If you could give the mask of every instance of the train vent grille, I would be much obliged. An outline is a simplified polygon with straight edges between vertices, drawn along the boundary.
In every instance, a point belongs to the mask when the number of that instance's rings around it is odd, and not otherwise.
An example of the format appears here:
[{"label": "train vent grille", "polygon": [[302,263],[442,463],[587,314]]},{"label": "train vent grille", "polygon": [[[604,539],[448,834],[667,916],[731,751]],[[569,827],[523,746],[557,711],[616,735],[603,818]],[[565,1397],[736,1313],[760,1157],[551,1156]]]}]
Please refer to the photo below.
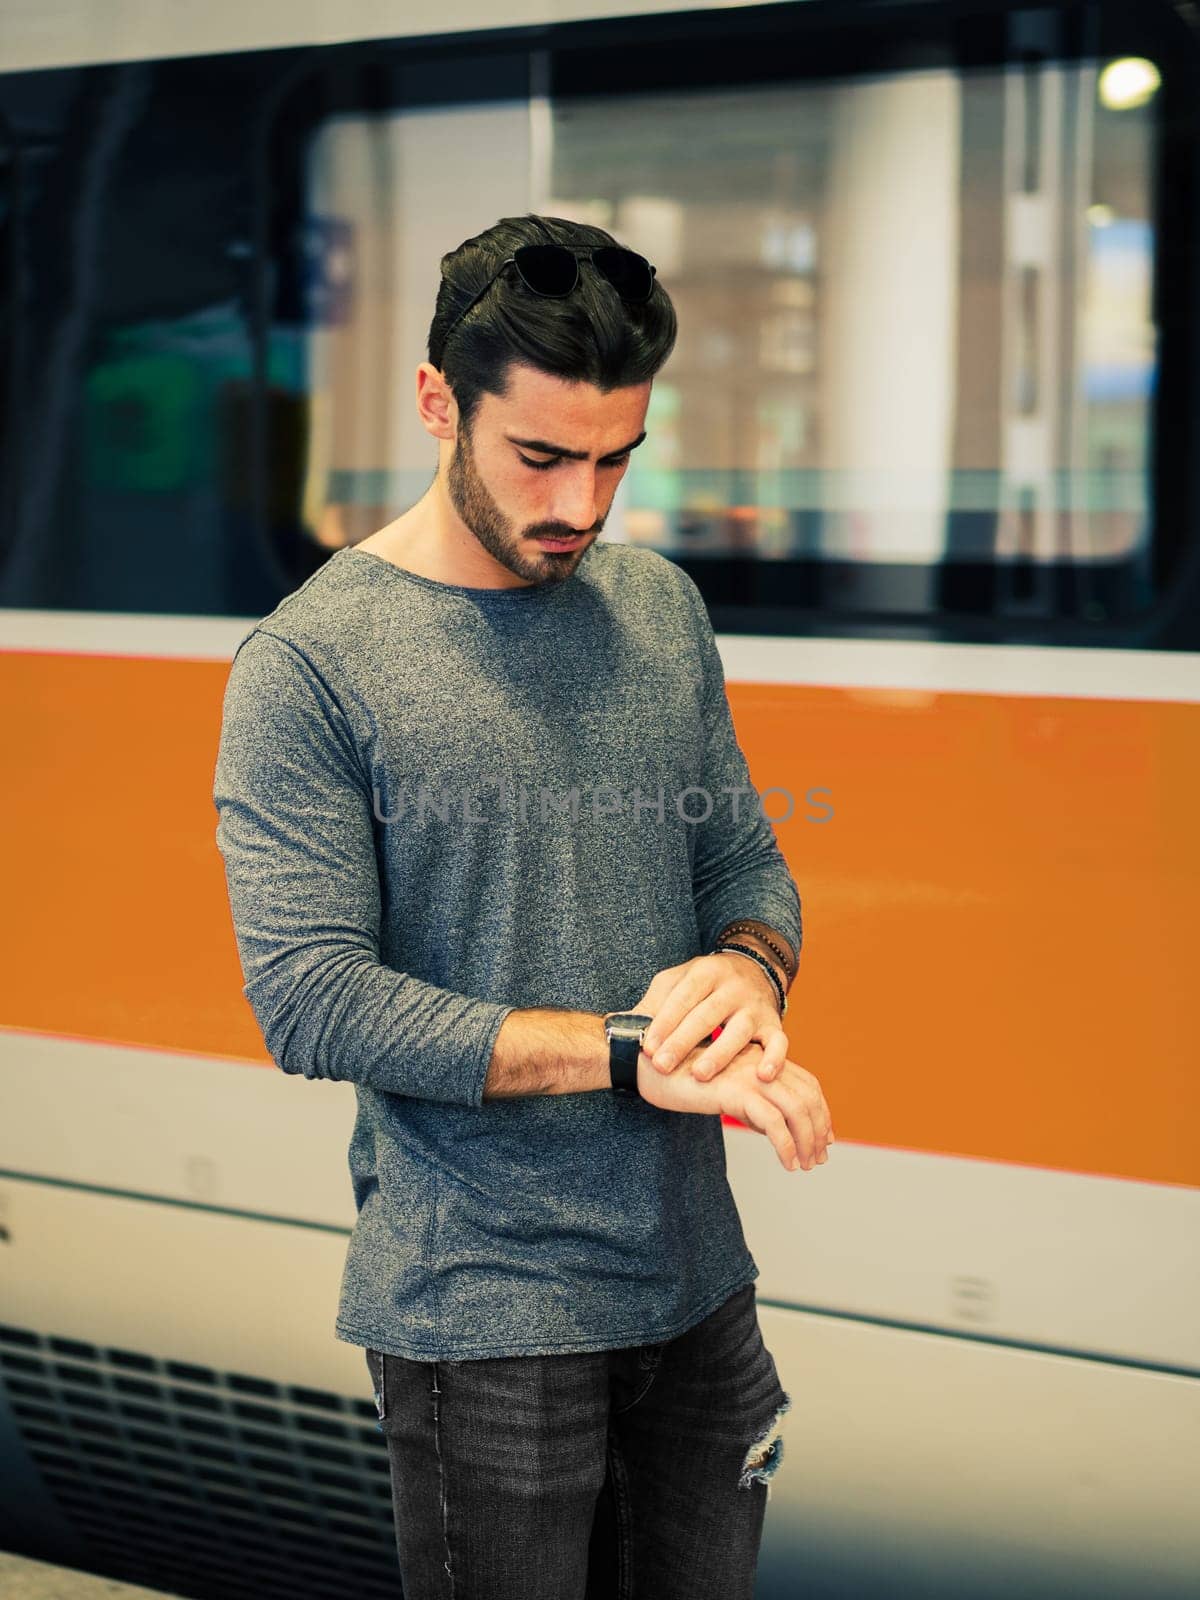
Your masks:
[{"label": "train vent grille", "polygon": [[393,1600],[399,1591],[387,1456],[372,1402],[44,1334],[0,1325],[0,1381],[23,1442],[45,1486],[89,1549],[96,1573],[198,1600]]}]

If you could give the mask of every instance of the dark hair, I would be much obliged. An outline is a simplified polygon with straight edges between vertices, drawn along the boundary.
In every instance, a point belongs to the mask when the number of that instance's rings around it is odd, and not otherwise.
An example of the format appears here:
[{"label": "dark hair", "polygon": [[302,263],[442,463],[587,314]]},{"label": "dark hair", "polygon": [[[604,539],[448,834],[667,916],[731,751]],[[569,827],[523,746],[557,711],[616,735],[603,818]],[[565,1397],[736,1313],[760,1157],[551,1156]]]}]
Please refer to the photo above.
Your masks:
[{"label": "dark hair", "polygon": [[673,305],[657,277],[650,300],[642,304],[625,302],[588,260],[580,259],[580,281],[566,298],[543,297],[527,289],[514,268],[507,268],[445,341],[446,329],[514,249],[527,244],[557,243],[579,248],[620,243],[603,229],[559,218],[531,215],[505,218],[441,258],[442,277],[428,339],[429,360],[443,372],[468,433],[483,392],[505,396],[510,366],[520,362],[553,376],[592,383],[604,392],[645,382],[658,373],[674,347],[677,325]]}]

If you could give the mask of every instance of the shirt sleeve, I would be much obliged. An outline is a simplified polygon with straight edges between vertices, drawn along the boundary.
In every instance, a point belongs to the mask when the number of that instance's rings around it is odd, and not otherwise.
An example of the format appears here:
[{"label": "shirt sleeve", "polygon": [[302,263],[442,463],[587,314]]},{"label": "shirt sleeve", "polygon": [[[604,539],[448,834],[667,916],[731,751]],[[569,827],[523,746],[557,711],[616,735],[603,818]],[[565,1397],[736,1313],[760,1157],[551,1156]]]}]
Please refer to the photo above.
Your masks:
[{"label": "shirt sleeve", "polygon": [[345,713],[320,673],[297,647],[258,628],[238,648],[226,687],[213,797],[218,814],[216,841],[224,862],[230,904],[247,997],[274,1062],[288,1074],[347,1081],[405,1096],[479,1106],[496,1034],[512,1007],[449,991],[380,963],[381,895],[374,840],[371,785]]},{"label": "shirt sleeve", "polygon": [[719,933],[732,922],[744,919],[758,920],[783,934],[799,958],[802,939],[801,905],[798,890],[754,789],[743,753],[738,744],[726,693],[723,666],[703,597],[691,577],[680,572],[693,615],[694,628],[702,666],[705,739],[705,789],[713,804],[705,820],[697,824],[692,874],[694,903],[704,951],[711,950]]}]

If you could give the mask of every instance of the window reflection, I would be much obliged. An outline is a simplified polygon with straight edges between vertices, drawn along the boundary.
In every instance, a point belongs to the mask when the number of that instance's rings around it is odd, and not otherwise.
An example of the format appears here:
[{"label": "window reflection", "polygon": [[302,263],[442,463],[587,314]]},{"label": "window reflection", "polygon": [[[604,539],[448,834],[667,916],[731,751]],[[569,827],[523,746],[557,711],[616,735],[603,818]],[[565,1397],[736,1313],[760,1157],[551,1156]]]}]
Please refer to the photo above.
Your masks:
[{"label": "window reflection", "polygon": [[[552,211],[599,221],[645,252],[672,245],[666,282],[680,309],[680,345],[658,386],[672,388],[670,440],[657,429],[631,468],[629,534],[671,552],[749,549],[764,559],[811,556],[875,563],[1030,557],[1041,561],[1125,557],[1143,546],[1148,534],[1146,478],[1156,336],[1151,320],[1151,100],[1116,112],[1100,103],[1094,66],[973,74],[934,72],[841,83],[623,98],[618,119],[608,98],[556,106]],[[652,204],[660,209],[657,237],[640,225]],[[669,236],[660,213],[676,209]]]},{"label": "window reflection", "polygon": [[[533,209],[598,223],[654,261],[679,310],[680,342],[653,390],[646,443],[633,459],[606,531],[677,557],[838,566],[838,584],[813,591],[819,599],[922,611],[939,605],[939,568],[972,563],[1005,573],[1007,609],[1047,605],[1039,570],[1145,559],[1150,531],[1147,473],[1157,347],[1151,312],[1154,95],[1117,108],[1100,98],[1101,63],[970,72],[931,71],[780,86],[562,99],[551,104],[548,148],[531,155],[529,105],[518,101],[330,121],[313,140],[308,205],[341,276],[334,285],[319,262],[307,357],[313,402],[304,508],[309,536],[327,549],[356,541],[418,500],[434,472],[433,448],[412,413],[411,370],[423,356],[441,252],[505,214]],[[452,149],[488,152],[482,169],[465,160],[451,185],[441,165]],[[1088,616],[1086,583],[1075,598]]]}]

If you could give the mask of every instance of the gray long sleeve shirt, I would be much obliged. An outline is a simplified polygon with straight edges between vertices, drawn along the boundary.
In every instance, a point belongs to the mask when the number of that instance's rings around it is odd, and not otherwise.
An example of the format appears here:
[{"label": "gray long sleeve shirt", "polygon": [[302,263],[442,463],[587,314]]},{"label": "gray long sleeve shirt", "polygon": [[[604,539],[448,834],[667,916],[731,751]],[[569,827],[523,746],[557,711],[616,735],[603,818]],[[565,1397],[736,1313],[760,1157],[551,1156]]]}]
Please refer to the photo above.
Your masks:
[{"label": "gray long sleeve shirt", "polygon": [[357,1216],[344,1271],[335,1334],[345,1341],[424,1361],[594,1351],[668,1340],[687,1330],[757,1274],[727,1180],[720,1117],[672,1113],[604,1091],[482,1100],[495,1035],[510,1009],[547,1006],[603,1012],[634,1007],[657,971],[703,953],[731,920],[757,917],[801,947],[800,901],[737,746],[712,629],[696,585],[656,552],[598,541],[564,582],[509,589],[471,589],[411,575],[367,550],[342,550],[278,605],[237,647],[226,690],[213,800],[246,993],[274,1062],[286,1072],[355,1083],[358,1111],[348,1156]]}]

